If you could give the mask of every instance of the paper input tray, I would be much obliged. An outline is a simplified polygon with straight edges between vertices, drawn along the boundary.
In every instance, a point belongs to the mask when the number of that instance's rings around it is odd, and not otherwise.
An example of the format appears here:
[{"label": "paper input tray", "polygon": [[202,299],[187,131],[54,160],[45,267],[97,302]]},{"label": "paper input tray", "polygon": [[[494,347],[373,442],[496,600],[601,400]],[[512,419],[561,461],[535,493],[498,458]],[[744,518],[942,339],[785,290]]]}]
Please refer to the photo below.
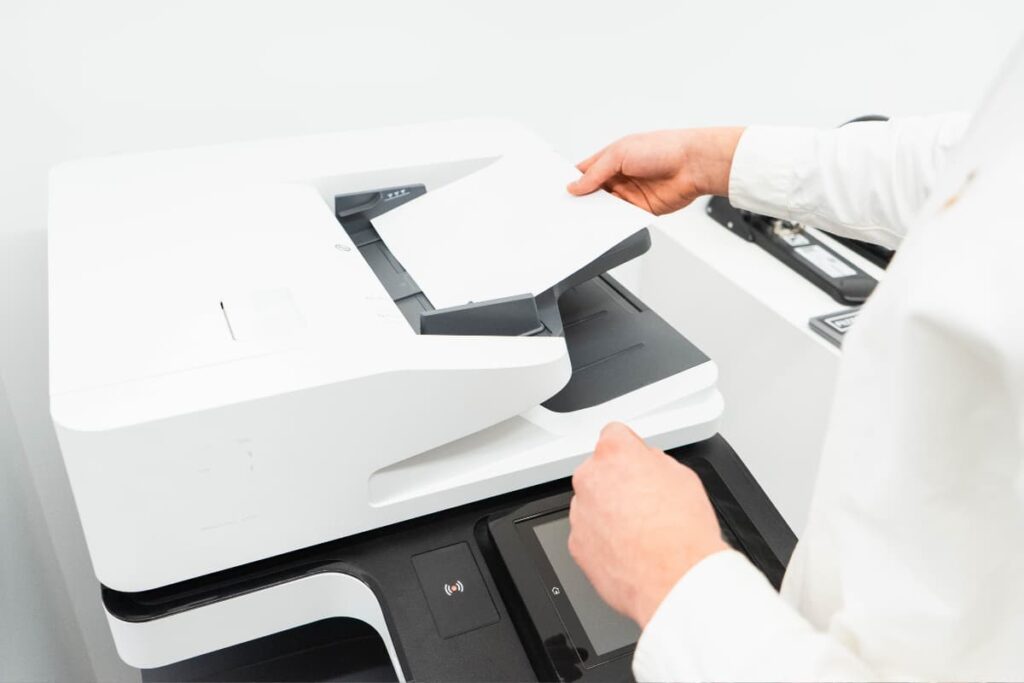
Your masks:
[{"label": "paper input tray", "polygon": [[419,334],[464,335],[553,335],[565,337],[572,368],[571,381],[542,405],[553,412],[570,412],[592,407],[708,361],[702,352],[606,272],[646,252],[650,246],[650,233],[645,229],[628,238],[585,267],[536,297],[525,295],[437,310],[373,228],[372,219],[427,192],[423,184],[336,196],[334,209],[338,220],[408,322]]}]

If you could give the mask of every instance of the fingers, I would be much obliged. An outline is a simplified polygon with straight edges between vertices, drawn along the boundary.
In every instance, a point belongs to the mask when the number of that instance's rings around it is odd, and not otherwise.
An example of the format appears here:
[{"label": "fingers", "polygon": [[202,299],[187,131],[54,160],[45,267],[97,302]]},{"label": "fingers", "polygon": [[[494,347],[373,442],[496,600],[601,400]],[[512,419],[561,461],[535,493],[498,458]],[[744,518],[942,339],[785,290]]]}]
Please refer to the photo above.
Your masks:
[{"label": "fingers", "polygon": [[596,155],[597,159],[592,158],[581,162],[580,166],[587,165],[583,176],[568,185],[568,191],[577,196],[589,194],[599,189],[610,179],[619,173],[621,169],[621,154],[614,145]]}]

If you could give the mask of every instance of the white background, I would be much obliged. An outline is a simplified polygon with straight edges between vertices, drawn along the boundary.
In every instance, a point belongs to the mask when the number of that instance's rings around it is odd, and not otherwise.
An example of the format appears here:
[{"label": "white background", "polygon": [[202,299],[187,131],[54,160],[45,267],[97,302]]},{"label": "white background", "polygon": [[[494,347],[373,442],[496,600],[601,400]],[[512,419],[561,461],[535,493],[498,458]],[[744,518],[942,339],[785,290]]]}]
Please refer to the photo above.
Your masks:
[{"label": "white background", "polygon": [[1024,26],[1024,6],[1012,0],[914,1],[739,0],[578,2],[203,2],[3,0],[0,6],[0,479],[0,680],[90,678],[130,680],[138,675],[118,663],[98,607],[98,596],[47,413],[45,224],[47,168],[69,158],[480,115],[517,118],[538,131],[570,158],[580,158],[613,137],[636,130],[672,126],[757,122],[832,125],[861,113],[905,114],[971,108]]}]

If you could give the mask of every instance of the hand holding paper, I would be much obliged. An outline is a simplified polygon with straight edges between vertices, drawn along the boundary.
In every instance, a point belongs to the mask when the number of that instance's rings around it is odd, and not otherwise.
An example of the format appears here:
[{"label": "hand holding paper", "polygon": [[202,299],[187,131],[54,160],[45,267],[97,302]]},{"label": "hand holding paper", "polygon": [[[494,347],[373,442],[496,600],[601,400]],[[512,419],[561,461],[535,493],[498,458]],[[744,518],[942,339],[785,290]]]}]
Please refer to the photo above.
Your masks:
[{"label": "hand holding paper", "polygon": [[437,309],[522,294],[538,295],[651,223],[652,215],[602,191],[581,198],[566,193],[566,184],[580,176],[572,165],[550,151],[506,155],[485,168],[376,218],[373,224],[398,260],[402,263]]}]

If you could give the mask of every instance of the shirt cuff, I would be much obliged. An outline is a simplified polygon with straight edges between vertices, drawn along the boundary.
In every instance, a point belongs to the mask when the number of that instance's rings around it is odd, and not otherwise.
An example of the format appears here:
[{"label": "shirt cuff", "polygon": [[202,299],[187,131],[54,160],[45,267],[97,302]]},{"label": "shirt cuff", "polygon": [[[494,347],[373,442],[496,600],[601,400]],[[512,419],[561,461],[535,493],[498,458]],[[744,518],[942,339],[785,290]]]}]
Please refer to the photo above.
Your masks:
[{"label": "shirt cuff", "polygon": [[721,671],[721,663],[736,657],[735,617],[739,616],[729,603],[736,601],[744,602],[751,597],[751,592],[762,593],[766,591],[779,599],[765,577],[740,553],[734,550],[725,550],[706,557],[689,570],[674,586],[657,609],[641,635],[634,654],[633,665],[634,676],[639,681],[704,680],[716,677],[714,672]]},{"label": "shirt cuff", "polygon": [[819,131],[810,128],[766,126],[750,126],[743,133],[735,151],[730,173],[728,194],[732,206],[756,213],[789,220],[796,214],[807,208],[800,206],[800,194],[806,174],[815,168],[815,155],[816,141]]}]

